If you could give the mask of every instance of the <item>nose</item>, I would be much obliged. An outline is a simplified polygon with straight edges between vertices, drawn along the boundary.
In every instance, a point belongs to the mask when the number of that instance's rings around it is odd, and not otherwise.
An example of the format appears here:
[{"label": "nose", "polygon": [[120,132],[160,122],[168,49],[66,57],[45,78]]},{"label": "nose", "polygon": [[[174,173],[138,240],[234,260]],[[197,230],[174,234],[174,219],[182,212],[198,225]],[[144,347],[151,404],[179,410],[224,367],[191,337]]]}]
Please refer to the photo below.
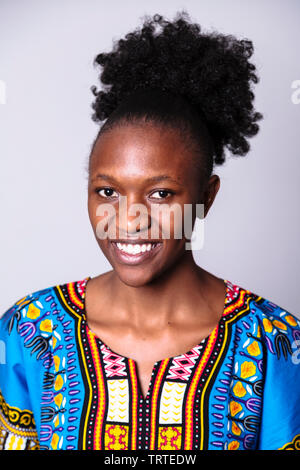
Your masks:
[{"label": "nose", "polygon": [[149,208],[145,204],[140,202],[136,199],[130,201],[129,197],[127,200],[120,201],[118,210],[117,215],[117,237],[122,238],[126,238],[135,236],[148,238],[148,232],[151,226],[151,216]]}]

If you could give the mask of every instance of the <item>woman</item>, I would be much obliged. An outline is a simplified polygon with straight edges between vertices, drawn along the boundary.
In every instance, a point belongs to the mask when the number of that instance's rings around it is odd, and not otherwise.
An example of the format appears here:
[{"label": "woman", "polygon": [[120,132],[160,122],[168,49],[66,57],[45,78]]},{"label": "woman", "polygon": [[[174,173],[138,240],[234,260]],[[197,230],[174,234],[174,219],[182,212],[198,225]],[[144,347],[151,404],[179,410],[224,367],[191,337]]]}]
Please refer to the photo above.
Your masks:
[{"label": "woman", "polygon": [[[213,166],[223,164],[225,147],[236,155],[245,155],[249,149],[247,138],[256,135],[261,114],[254,110],[252,84],[258,81],[253,64],[249,62],[253,49],[252,42],[218,34],[203,34],[199,25],[190,23],[187,13],[181,12],[172,23],[158,15],[145,19],[143,26],[116,43],[111,52],[99,54],[95,62],[103,67],[100,81],[109,87],[104,91],[93,90],[96,97],[93,107],[95,121],[106,121],[95,138],[89,162],[88,211],[98,244],[112,266],[112,270],[101,275],[50,287],[30,294],[16,302],[1,319],[1,338],[6,346],[6,363],[1,366],[1,446],[5,449],[64,449],[153,450],[208,449],[213,450],[296,449],[300,442],[299,370],[296,341],[300,339],[300,322],[293,315],[266,299],[226,280],[217,277],[197,265],[187,244],[188,235],[175,236],[189,204],[193,227],[197,207],[202,207],[204,218],[213,203],[220,185],[219,177],[213,174]],[[129,209],[139,204],[139,219]]]}]

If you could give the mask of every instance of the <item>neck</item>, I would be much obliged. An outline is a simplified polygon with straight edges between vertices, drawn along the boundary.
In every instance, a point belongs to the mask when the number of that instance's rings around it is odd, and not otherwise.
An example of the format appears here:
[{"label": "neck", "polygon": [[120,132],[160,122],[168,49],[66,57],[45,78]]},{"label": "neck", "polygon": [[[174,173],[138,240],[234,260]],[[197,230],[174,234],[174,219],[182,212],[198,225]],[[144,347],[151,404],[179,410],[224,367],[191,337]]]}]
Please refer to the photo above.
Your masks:
[{"label": "neck", "polygon": [[[127,285],[122,282],[114,271],[111,272],[108,287],[112,301],[111,308],[112,315],[116,315],[120,320],[130,324],[133,328],[140,329],[155,327],[159,328],[171,323],[179,321],[188,316],[190,318],[194,315],[199,316],[199,311],[207,312],[208,310],[213,311],[213,309],[209,302],[209,297],[208,292],[211,287],[211,275],[197,265],[193,259],[192,252],[188,252],[174,268],[167,271],[158,278],[144,286],[138,287],[132,287]],[[195,311],[195,305],[197,305],[197,311]]]}]

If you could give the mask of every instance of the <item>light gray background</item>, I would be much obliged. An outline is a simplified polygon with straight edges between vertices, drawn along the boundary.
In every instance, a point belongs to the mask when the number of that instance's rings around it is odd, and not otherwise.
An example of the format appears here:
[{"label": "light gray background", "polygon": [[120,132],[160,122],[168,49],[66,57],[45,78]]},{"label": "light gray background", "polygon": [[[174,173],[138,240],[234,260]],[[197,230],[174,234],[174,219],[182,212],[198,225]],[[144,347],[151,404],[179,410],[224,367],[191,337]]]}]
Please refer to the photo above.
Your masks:
[{"label": "light gray background", "polygon": [[184,8],[207,32],[213,29],[253,40],[255,47],[253,59],[257,66],[261,81],[256,88],[256,108],[264,114],[259,135],[251,140],[251,151],[245,159],[228,156],[227,164],[215,171],[221,178],[221,188],[206,220],[204,249],[194,254],[197,263],[216,275],[229,280],[276,303],[300,317],[299,254],[299,195],[299,138],[300,106],[292,102],[292,82],[300,78],[299,48],[300,42],[299,16],[300,4],[299,0],[187,0],[183,2],[174,0],[109,0],[54,0],[48,1],[18,0],[0,0],[0,79],[6,83],[6,103],[0,105],[1,205],[1,286],[0,309],[2,313],[22,296],[43,288],[96,275],[112,268],[100,251],[89,224],[86,203],[87,172],[86,165],[91,143],[97,131],[97,125],[91,121],[92,84],[97,84],[98,71],[91,63],[98,52],[111,50],[113,39],[118,39],[141,24],[143,14],[160,13],[173,20],[175,12]]}]

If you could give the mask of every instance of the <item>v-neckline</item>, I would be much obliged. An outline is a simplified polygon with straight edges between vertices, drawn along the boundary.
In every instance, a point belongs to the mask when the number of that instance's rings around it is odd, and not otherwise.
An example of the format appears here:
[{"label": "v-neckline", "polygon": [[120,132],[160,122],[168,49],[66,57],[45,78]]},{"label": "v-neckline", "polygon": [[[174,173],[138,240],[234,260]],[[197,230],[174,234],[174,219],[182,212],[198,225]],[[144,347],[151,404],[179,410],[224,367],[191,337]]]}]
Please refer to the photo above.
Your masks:
[{"label": "v-neckline", "polygon": [[172,357],[168,357],[157,361],[153,364],[150,379],[147,390],[146,396],[144,397],[138,373],[137,364],[135,360],[116,352],[112,349],[89,327],[87,319],[85,302],[86,300],[86,287],[89,280],[92,279],[91,276],[87,276],[84,280],[84,284],[81,285],[82,309],[82,315],[86,325],[87,332],[92,335],[99,344],[112,354],[118,356],[128,364],[131,363],[134,367],[135,380],[136,380],[139,397],[143,404],[147,402],[151,395],[153,384],[153,378],[157,370],[157,366],[163,363],[171,363],[175,360],[192,353],[194,349],[201,348],[211,338],[219,327],[224,318],[226,311],[226,304],[229,297],[229,281],[225,279],[222,279],[226,288],[222,314],[217,324],[209,334],[208,336],[204,338],[197,344],[188,351]]}]

